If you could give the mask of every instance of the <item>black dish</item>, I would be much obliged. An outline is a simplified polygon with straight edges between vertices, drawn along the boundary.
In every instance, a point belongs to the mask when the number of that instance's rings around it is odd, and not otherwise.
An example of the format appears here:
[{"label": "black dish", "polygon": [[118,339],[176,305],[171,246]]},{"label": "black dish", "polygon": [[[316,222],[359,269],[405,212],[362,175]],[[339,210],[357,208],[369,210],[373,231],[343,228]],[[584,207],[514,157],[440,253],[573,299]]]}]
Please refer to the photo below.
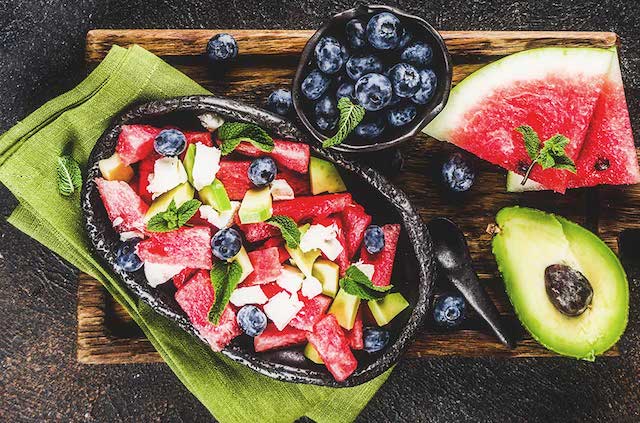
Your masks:
[{"label": "black dish", "polygon": [[[242,335],[225,348],[222,353],[260,373],[284,381],[339,387],[354,386],[368,381],[381,374],[395,364],[422,324],[426,315],[434,281],[434,256],[430,237],[419,216],[404,193],[388,182],[374,170],[349,161],[336,152],[320,149],[315,141],[311,145],[313,154],[337,164],[352,194],[373,216],[376,223],[402,223],[403,231],[399,242],[393,279],[397,290],[403,294],[411,304],[410,309],[404,312],[389,325],[392,336],[391,342],[382,352],[374,354],[357,353],[359,368],[344,383],[336,382],[324,366],[314,364],[304,358],[301,347],[257,354],[253,350],[252,338]],[[185,129],[201,129],[196,115],[206,112],[214,112],[229,120],[252,122],[261,126],[273,136],[305,142],[308,138],[291,123],[272,113],[233,101],[209,96],[191,96],[152,102],[135,107],[118,118],[97,142],[90,156],[82,194],[82,204],[87,232],[96,252],[125,283],[127,287],[160,314],[176,322],[181,328],[198,337],[198,334],[174,299],[175,290],[171,282],[154,289],[147,284],[142,269],[132,274],[116,269],[114,252],[118,237],[107,216],[94,181],[99,174],[98,161],[113,154],[122,124],[145,123],[160,125],[177,125]]]},{"label": "black dish", "polygon": [[418,17],[388,6],[376,5],[366,6],[362,5],[335,15],[324,23],[308,41],[302,53],[291,88],[293,104],[297,115],[305,127],[320,143],[333,134],[321,132],[313,123],[310,118],[313,107],[312,103],[305,98],[301,91],[300,85],[309,72],[315,67],[314,50],[317,43],[324,35],[332,35],[342,38],[336,34],[343,29],[348,21],[354,18],[369,18],[377,13],[389,12],[399,17],[403,24],[411,30],[419,34],[416,38],[426,42],[433,47],[433,58],[432,67],[438,78],[438,84],[431,100],[426,105],[417,105],[418,115],[408,124],[402,127],[387,131],[377,140],[372,141],[359,139],[352,134],[345,142],[332,148],[342,152],[368,152],[377,151],[398,145],[414,136],[432,120],[445,106],[451,89],[452,71],[451,59],[444,41],[441,36],[429,23]]}]

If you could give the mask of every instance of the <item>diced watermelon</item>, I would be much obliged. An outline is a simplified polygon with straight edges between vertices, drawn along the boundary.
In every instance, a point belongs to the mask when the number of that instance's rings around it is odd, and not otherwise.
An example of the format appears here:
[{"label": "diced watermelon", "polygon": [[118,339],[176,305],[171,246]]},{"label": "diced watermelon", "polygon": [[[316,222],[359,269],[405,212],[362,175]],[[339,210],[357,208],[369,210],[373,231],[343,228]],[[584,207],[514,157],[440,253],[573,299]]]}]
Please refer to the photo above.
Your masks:
[{"label": "diced watermelon", "polygon": [[305,304],[303,308],[298,313],[296,317],[290,321],[289,326],[306,331],[312,331],[314,326],[322,317],[326,312],[332,302],[332,298],[322,295],[318,295],[308,300],[306,297],[302,297]]},{"label": "diced watermelon", "polygon": [[147,156],[141,160],[138,166],[138,173],[139,177],[138,182],[138,187],[137,191],[140,196],[147,204],[151,204],[152,200],[152,193],[147,190],[149,183],[149,177],[154,171],[154,167],[156,160],[162,157],[162,156],[154,151],[153,151]]},{"label": "diced watermelon", "polygon": [[[213,141],[210,132],[205,132],[182,131],[185,136],[187,142],[186,146],[193,144],[201,143],[209,147],[213,146]],[[186,154],[186,147],[185,150],[180,156],[180,159],[183,161]]]},{"label": "diced watermelon", "polygon": [[269,323],[263,332],[263,333],[254,338],[254,347],[256,352],[262,352],[275,349],[279,349],[291,346],[303,344],[306,340],[306,332],[302,330],[297,329],[287,326],[280,332],[273,323]]},{"label": "diced watermelon", "polygon": [[269,299],[281,292],[285,290],[284,289],[274,282],[264,284],[260,287],[267,298]]},{"label": "diced watermelon", "polygon": [[119,155],[121,160],[126,166],[137,162],[143,159],[153,151],[155,137],[160,133],[161,129],[148,125],[123,125],[117,142],[116,151]]},{"label": "diced watermelon", "polygon": [[211,236],[211,229],[208,227],[183,227],[177,230],[163,233],[159,232],[151,233],[150,237],[140,242],[137,246],[137,254],[144,261],[149,261],[153,263],[164,264],[178,265],[201,269],[209,269],[212,267]]},{"label": "diced watermelon", "polygon": [[[239,228],[244,234],[247,241],[251,243],[258,242],[270,238],[279,234],[279,229],[272,225],[264,223],[258,223],[254,224],[238,224]],[[239,223],[237,216],[236,217],[236,223]]]},{"label": "diced watermelon", "polygon": [[314,325],[313,332],[307,333],[307,339],[314,347],[322,359],[326,367],[336,380],[340,382],[345,380],[356,370],[358,363],[350,348],[349,342],[346,337],[336,318],[333,314],[327,314],[319,321]]},{"label": "diced watermelon", "polygon": [[[342,220],[339,216],[330,216],[322,218],[313,220],[313,223],[318,224],[325,226],[329,226],[334,225],[337,227],[337,238],[338,242],[342,245],[343,249],[341,253],[333,261],[338,265],[340,270],[340,274],[343,275],[351,264],[348,255],[345,237]],[[323,257],[327,258],[324,254],[323,252]]]},{"label": "diced watermelon", "polygon": [[95,182],[110,220],[119,224],[113,225],[118,232],[136,231],[144,233],[145,229],[144,216],[148,209],[147,205],[130,186],[127,182],[114,180],[108,181],[101,178],[96,178]]},{"label": "diced watermelon", "polygon": [[290,185],[294,192],[294,196],[307,196],[311,194],[310,180],[308,174],[302,174],[295,172],[283,167],[279,167],[277,174],[276,179],[284,179]]},{"label": "diced watermelon", "polygon": [[391,277],[395,258],[396,250],[401,228],[400,224],[387,224],[382,227],[385,239],[385,245],[383,250],[375,254],[370,254],[363,245],[361,251],[361,261],[366,264],[373,264],[375,269],[372,280],[373,284],[377,286],[386,286],[390,284]]},{"label": "diced watermelon", "polygon": [[193,277],[195,273],[199,271],[198,269],[186,267],[188,268],[185,268],[172,278],[173,283],[176,289],[180,289],[185,283],[187,281]]},{"label": "diced watermelon", "polygon": [[249,257],[254,269],[252,273],[246,278],[242,285],[245,286],[264,284],[275,281],[282,271],[282,266],[279,257],[278,247],[270,247],[264,249],[252,251],[248,253]]},{"label": "diced watermelon", "polygon": [[251,157],[271,156],[277,164],[299,173],[307,173],[310,157],[310,149],[307,144],[276,139],[274,142],[274,148],[272,152],[266,153],[249,143],[243,142],[237,147],[235,151],[243,155]]},{"label": "diced watermelon", "polygon": [[358,310],[353,328],[350,330],[345,330],[345,335],[349,342],[351,349],[356,350],[361,350],[364,348],[363,331],[363,322],[362,311],[363,307],[361,305]]},{"label": "diced watermelon", "polygon": [[284,263],[286,261],[291,257],[289,253],[284,246],[285,243],[283,238],[279,237],[274,237],[269,239],[263,244],[262,248],[276,247],[278,248],[279,258],[280,263]]},{"label": "diced watermelon", "polygon": [[177,302],[185,312],[193,325],[198,331],[202,337],[206,340],[214,351],[221,351],[233,339],[242,333],[236,321],[235,313],[229,304],[225,309],[218,325],[213,325],[208,319],[208,313],[214,301],[215,295],[208,272],[204,271],[199,271],[175,293],[175,298]]},{"label": "diced watermelon", "polygon": [[[222,160],[216,178],[220,180],[225,187],[228,195],[231,200],[242,200],[247,190],[254,188],[248,176],[248,171],[251,161],[232,161]],[[310,183],[307,175],[301,175],[286,169],[278,169],[278,173],[277,178],[286,180],[293,189],[295,196],[306,195],[310,194]]]},{"label": "diced watermelon", "polygon": [[348,255],[349,259],[353,259],[358,251],[363,239],[366,228],[371,224],[372,218],[369,214],[366,213],[364,208],[355,202],[353,202],[346,207],[341,214],[347,247]]}]

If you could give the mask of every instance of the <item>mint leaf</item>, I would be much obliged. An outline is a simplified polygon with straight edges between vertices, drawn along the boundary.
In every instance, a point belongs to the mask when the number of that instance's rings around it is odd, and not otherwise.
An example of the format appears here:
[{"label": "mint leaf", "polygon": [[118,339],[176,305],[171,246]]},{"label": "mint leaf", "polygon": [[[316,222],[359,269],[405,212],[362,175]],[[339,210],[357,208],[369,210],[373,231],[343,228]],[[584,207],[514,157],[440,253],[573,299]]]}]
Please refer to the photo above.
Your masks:
[{"label": "mint leaf", "polygon": [[198,210],[202,203],[199,200],[193,199],[182,204],[177,211],[177,226],[180,227],[185,225],[195,214]]},{"label": "mint leaf", "polygon": [[376,300],[385,296],[392,287],[392,285],[384,286],[375,286],[372,282],[359,268],[352,264],[346,271],[344,277],[339,280],[340,287],[348,293],[357,296],[362,299],[367,300]]},{"label": "mint leaf", "polygon": [[227,155],[234,151],[237,147],[242,141],[242,139],[240,138],[232,138],[234,139],[222,140],[221,141],[220,149],[222,155]]},{"label": "mint leaf", "polygon": [[574,161],[566,154],[565,147],[571,142],[568,138],[560,134],[556,134],[550,138],[541,146],[537,133],[530,126],[522,125],[515,129],[522,134],[527,152],[532,161],[527,170],[521,183],[523,186],[526,183],[532,170],[536,163],[540,165],[543,169],[547,169],[551,168],[565,170],[575,173],[577,172]]},{"label": "mint leaf", "polygon": [[59,156],[57,160],[57,180],[59,193],[64,196],[67,197],[71,196],[75,191],[80,189],[82,184],[82,174],[78,163],[69,155]]},{"label": "mint leaf", "polygon": [[178,229],[186,224],[197,211],[202,203],[199,200],[193,199],[184,203],[177,209],[175,201],[173,198],[167,209],[152,216],[147,225],[147,230],[151,232],[167,232]]},{"label": "mint leaf", "polygon": [[323,148],[327,148],[341,144],[363,119],[365,114],[365,109],[360,105],[353,104],[350,99],[346,97],[342,97],[338,102],[337,107],[340,113],[337,132],[333,137],[326,139],[323,143]]},{"label": "mint leaf", "polygon": [[555,163],[554,168],[567,170],[575,174],[577,171],[575,163],[567,156],[559,156],[555,158],[554,157]]},{"label": "mint leaf", "polygon": [[266,220],[266,223],[275,226],[279,228],[284,239],[286,243],[289,248],[296,248],[300,245],[301,233],[297,225],[294,220],[287,216],[276,215]]},{"label": "mint leaf", "polygon": [[533,129],[533,128],[527,125],[522,125],[518,127],[517,126],[516,131],[522,134],[524,139],[525,147],[526,151],[532,161],[536,159],[541,147],[541,143],[539,139],[538,135]]},{"label": "mint leaf", "polygon": [[150,232],[168,232],[174,230],[164,218],[163,214],[157,214],[152,216],[147,225],[147,230]]},{"label": "mint leaf", "polygon": [[210,273],[211,282],[214,289],[215,299],[208,313],[208,319],[213,325],[218,325],[220,318],[229,302],[231,294],[236,288],[242,275],[242,267],[235,261],[230,262],[218,261],[214,265]]},{"label": "mint leaf", "polygon": [[222,140],[231,139],[240,137],[240,136],[248,124],[240,122],[226,122],[218,128],[218,138]]},{"label": "mint leaf", "polygon": [[223,155],[227,155],[234,151],[241,142],[249,142],[261,151],[270,152],[274,149],[274,140],[269,136],[265,130],[254,124],[239,122],[225,122],[218,130],[218,137],[221,141],[221,151]]}]

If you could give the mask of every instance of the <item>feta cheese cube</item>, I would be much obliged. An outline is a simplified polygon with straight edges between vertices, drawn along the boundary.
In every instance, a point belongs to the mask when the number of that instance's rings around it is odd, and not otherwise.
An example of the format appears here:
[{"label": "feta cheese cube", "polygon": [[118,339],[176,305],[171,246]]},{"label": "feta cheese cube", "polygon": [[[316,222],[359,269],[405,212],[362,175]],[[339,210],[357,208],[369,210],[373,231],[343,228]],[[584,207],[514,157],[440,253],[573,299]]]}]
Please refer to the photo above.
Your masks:
[{"label": "feta cheese cube", "polygon": [[281,287],[291,293],[294,293],[300,290],[304,279],[304,276],[302,272],[296,268],[288,265],[284,265],[281,272],[280,276],[276,279],[276,283]]},{"label": "feta cheese cube", "polygon": [[155,263],[145,262],[144,265],[144,271],[148,284],[153,287],[156,287],[168,281],[173,277],[183,270],[186,267],[179,265],[171,265]]},{"label": "feta cheese cube", "polygon": [[285,179],[276,179],[271,183],[270,190],[272,197],[274,201],[289,200],[295,198],[294,192],[292,188]]},{"label": "feta cheese cube", "polygon": [[194,188],[199,191],[206,186],[210,185],[214,180],[217,173],[220,167],[219,165],[221,156],[221,151],[215,147],[210,147],[199,142],[194,145],[196,150],[192,172],[192,176]]},{"label": "feta cheese cube", "polygon": [[303,302],[299,301],[297,294],[290,295],[286,292],[282,291],[274,296],[265,304],[263,308],[266,315],[274,324],[278,330],[283,330],[302,308],[304,304]]},{"label": "feta cheese cube", "polygon": [[304,253],[316,249],[320,249],[327,258],[333,262],[343,250],[343,247],[337,239],[337,226],[333,224],[329,226],[325,226],[318,224],[310,226],[306,233],[301,236],[300,248]]},{"label": "feta cheese cube", "polygon": [[212,113],[205,113],[198,116],[199,119],[203,127],[209,131],[209,132],[213,132],[217,130],[224,123],[224,119],[220,116],[216,114]]},{"label": "feta cheese cube", "polygon": [[249,304],[265,304],[268,300],[262,289],[258,284],[253,286],[236,288],[232,293],[230,297],[230,302],[236,306],[239,307]]},{"label": "feta cheese cube", "polygon": [[301,291],[302,295],[310,299],[322,293],[322,285],[320,281],[316,278],[312,276],[308,276],[303,280],[302,285]]},{"label": "feta cheese cube", "polygon": [[149,176],[149,183],[147,190],[154,195],[151,195],[153,199],[166,192],[187,181],[187,174],[182,163],[178,157],[164,157],[157,160],[154,164],[154,173]]},{"label": "feta cheese cube", "polygon": [[204,205],[200,206],[199,210],[201,218],[207,221],[214,226],[219,229],[227,228],[233,224],[234,218],[239,208],[241,203],[237,201],[231,201],[232,208],[230,210],[219,212],[212,207],[208,205]]}]

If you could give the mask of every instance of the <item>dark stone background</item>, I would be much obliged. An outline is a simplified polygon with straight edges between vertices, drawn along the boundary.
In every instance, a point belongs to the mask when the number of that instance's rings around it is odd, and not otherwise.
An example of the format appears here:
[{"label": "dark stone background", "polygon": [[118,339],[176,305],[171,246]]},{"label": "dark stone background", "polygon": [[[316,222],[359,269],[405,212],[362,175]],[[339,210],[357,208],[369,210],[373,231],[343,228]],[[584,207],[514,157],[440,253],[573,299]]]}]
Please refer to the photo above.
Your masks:
[{"label": "dark stone background", "polygon": [[[0,225],[0,350],[0,421],[208,421],[212,419],[203,406],[181,385],[165,364],[90,366],[76,363],[76,271],[63,261],[1,220]],[[632,307],[629,328],[621,343],[624,356],[586,363],[563,359],[519,359],[515,360],[438,358],[403,361],[361,416],[361,421],[640,421],[640,327],[637,307]],[[85,33],[92,28],[315,28],[328,16],[352,6],[353,2],[301,0],[296,2],[175,0],[0,0],[0,133],[45,102],[81,81]],[[526,29],[565,30],[604,30],[617,32],[622,38],[623,71],[637,139],[640,128],[638,98],[640,91],[640,1],[535,1],[437,0],[389,3],[427,18],[438,28],[450,30]],[[0,188],[0,212],[6,217],[17,203],[5,188]],[[638,304],[640,291],[637,279],[631,278],[632,304]]]}]

